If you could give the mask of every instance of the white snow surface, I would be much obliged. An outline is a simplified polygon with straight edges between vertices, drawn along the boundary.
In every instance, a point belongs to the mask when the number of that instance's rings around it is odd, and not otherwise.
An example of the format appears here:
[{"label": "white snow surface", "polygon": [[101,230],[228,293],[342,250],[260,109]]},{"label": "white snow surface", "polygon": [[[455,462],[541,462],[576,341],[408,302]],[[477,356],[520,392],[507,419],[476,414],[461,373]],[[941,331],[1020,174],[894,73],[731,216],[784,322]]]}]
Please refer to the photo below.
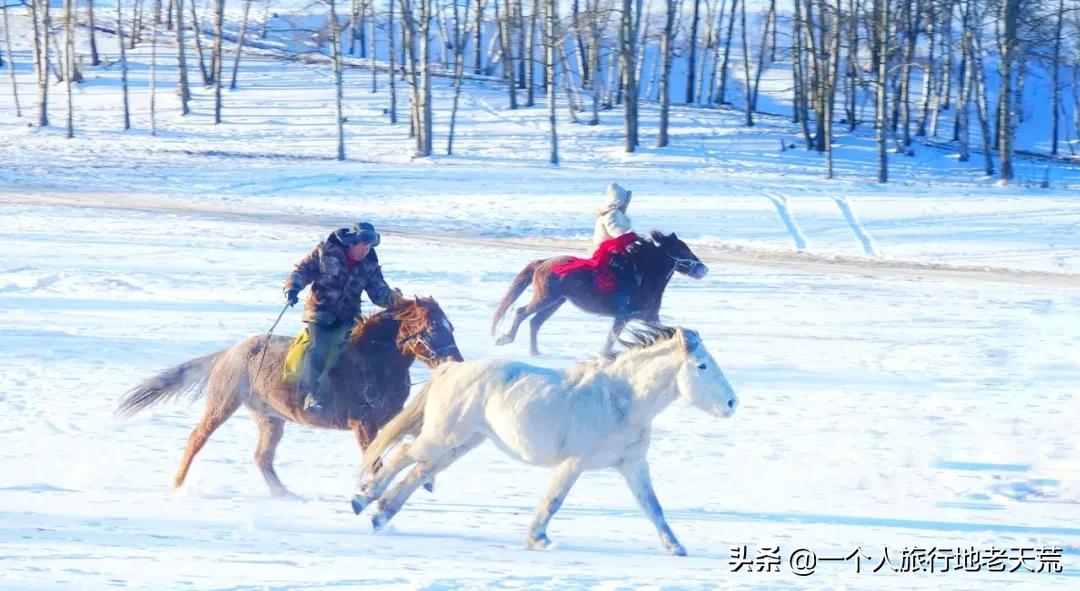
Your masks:
[{"label": "white snow surface", "polygon": [[[0,588],[272,589],[967,588],[1075,588],[1080,570],[1080,397],[1080,237],[1079,170],[1057,167],[1051,188],[995,187],[978,166],[930,149],[893,159],[894,183],[872,186],[872,146],[864,136],[846,137],[836,154],[839,181],[822,181],[819,155],[777,147],[797,137],[789,121],[763,117],[754,129],[740,128],[738,112],[675,108],[672,148],[621,152],[619,111],[604,112],[599,127],[571,126],[560,109],[562,166],[548,167],[543,107],[509,111],[503,89],[471,82],[464,95],[454,156],[410,161],[405,94],[397,127],[385,124],[385,74],[371,94],[369,70],[348,71],[348,161],[334,162],[329,72],[260,55],[245,58],[240,89],[226,93],[224,124],[212,126],[209,91],[196,87],[192,116],[180,118],[168,67],[159,82],[159,136],[146,133],[145,46],[133,54],[135,130],[119,132],[117,67],[92,69],[77,93],[76,139],[62,138],[63,93],[54,86],[53,130],[29,129],[0,95],[0,516]],[[185,488],[173,493],[168,484],[202,404],[162,406],[125,422],[111,416],[120,395],[145,377],[267,329],[281,307],[280,285],[292,264],[331,229],[364,217],[384,231],[379,253],[390,285],[437,298],[453,322],[464,356],[527,358],[527,325],[514,345],[498,350],[487,335],[492,311],[512,278],[529,259],[582,251],[606,184],[614,179],[635,192],[630,213],[639,228],[679,232],[712,268],[703,281],[676,276],[665,299],[664,320],[698,330],[740,397],[739,412],[722,422],[679,403],[657,418],[650,457],[659,500],[690,557],[669,557],[617,473],[595,472],[582,477],[551,524],[552,550],[524,550],[525,531],[548,484],[548,471],[517,464],[486,443],[439,476],[435,493],[419,492],[382,534],[347,509],[360,455],[350,434],[288,426],[275,465],[299,500],[271,500],[252,460],[255,427],[240,413],[218,430],[196,460]],[[846,556],[860,547],[875,566],[886,547],[895,566],[904,548],[1062,548],[1062,574],[1014,572],[857,573],[855,562],[820,562],[813,576],[796,577],[785,560],[777,573],[731,571],[732,548],[812,549],[820,558]],[[543,327],[538,364],[563,367],[598,351],[609,323],[566,306]],[[29,113],[34,82],[24,42],[16,54],[23,109]],[[436,145],[444,147],[450,87],[436,80]],[[654,141],[656,111],[643,108],[644,146]],[[1020,161],[1020,178],[1042,180],[1042,164]],[[292,335],[302,326],[294,309],[276,331]]]}]

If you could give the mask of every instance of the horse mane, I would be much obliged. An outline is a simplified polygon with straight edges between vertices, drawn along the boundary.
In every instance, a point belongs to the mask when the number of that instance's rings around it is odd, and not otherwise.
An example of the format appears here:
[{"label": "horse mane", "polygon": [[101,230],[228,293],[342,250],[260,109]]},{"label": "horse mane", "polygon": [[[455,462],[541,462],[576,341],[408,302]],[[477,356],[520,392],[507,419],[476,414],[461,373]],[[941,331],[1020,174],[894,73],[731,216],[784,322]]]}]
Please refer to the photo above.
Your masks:
[{"label": "horse mane", "polygon": [[389,320],[393,320],[405,324],[413,324],[424,320],[424,310],[428,304],[434,303],[434,298],[417,297],[413,299],[403,298],[397,301],[397,305],[382,310],[372,315],[360,318],[351,331],[348,338],[350,342],[360,342],[366,333],[372,329],[381,325]]},{"label": "horse mane", "polygon": [[653,322],[637,321],[635,325],[626,329],[629,333],[628,337],[620,336],[617,341],[625,348],[618,352],[601,354],[601,360],[613,361],[632,351],[647,348],[662,342],[668,341],[675,336],[677,328]]}]

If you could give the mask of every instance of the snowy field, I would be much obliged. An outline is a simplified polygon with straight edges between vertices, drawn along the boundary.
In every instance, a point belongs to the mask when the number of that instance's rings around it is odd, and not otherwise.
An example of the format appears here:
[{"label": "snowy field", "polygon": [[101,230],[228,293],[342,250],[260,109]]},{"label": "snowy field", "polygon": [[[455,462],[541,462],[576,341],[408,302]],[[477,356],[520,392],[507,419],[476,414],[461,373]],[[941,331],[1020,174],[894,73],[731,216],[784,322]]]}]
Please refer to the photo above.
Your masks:
[{"label": "snowy field", "polygon": [[[208,91],[196,89],[193,116],[180,118],[168,68],[159,82],[159,137],[146,133],[145,50],[135,51],[135,131],[119,132],[117,68],[88,71],[73,141],[62,138],[63,93],[55,88],[54,130],[29,129],[0,94],[0,459],[0,587],[13,589],[108,588],[228,589],[371,588],[383,589],[854,588],[1075,588],[1080,580],[1080,288],[1080,170],[1057,168],[1051,189],[993,186],[978,165],[924,147],[915,158],[894,158],[894,184],[870,186],[872,147],[863,136],[846,137],[837,151],[839,181],[822,182],[818,155],[777,149],[796,135],[787,120],[764,118],[752,131],[738,127],[739,113],[677,108],[671,149],[621,153],[618,111],[605,112],[601,126],[561,126],[563,165],[548,167],[543,108],[506,111],[504,90],[471,83],[464,97],[455,156],[409,162],[407,125],[386,126],[385,76],[373,95],[368,70],[349,71],[348,162],[334,162],[329,72],[260,56],[245,60],[240,89],[226,94],[224,125],[212,126]],[[690,557],[668,557],[617,473],[587,473],[548,530],[556,546],[546,551],[523,550],[525,531],[548,484],[548,471],[518,464],[484,444],[440,476],[435,494],[418,493],[384,533],[348,509],[359,457],[351,434],[288,427],[276,461],[280,476],[302,500],[271,500],[252,460],[257,431],[241,412],[218,431],[197,459],[186,487],[173,494],[168,484],[202,404],[165,406],[122,423],[111,416],[120,395],[146,376],[267,329],[281,307],[280,285],[292,264],[332,228],[363,216],[385,231],[379,253],[390,285],[437,298],[455,325],[464,356],[528,358],[526,340],[496,349],[487,335],[491,314],[513,276],[529,259],[582,251],[606,183],[616,180],[635,191],[631,214],[639,228],[679,232],[711,267],[701,282],[676,276],[665,299],[664,320],[698,329],[741,399],[737,414],[717,421],[679,402],[657,419],[650,459],[659,500]],[[1006,560],[1006,572],[900,572],[904,550],[1057,549],[1063,573],[1030,573],[1025,564]],[[598,350],[608,323],[565,306],[541,331],[542,366],[564,367]],[[732,572],[731,556],[741,546],[780,549],[780,572]],[[436,82],[436,145],[444,147],[450,88]],[[788,558],[802,547],[820,559],[813,575],[796,577]],[[26,109],[34,86],[24,43],[19,73]],[[276,332],[293,335],[300,327],[298,309],[288,313]],[[1042,181],[1042,164],[1022,161],[1019,178]],[[646,147],[654,140],[656,110],[643,112]],[[860,549],[867,559],[836,561]]]}]

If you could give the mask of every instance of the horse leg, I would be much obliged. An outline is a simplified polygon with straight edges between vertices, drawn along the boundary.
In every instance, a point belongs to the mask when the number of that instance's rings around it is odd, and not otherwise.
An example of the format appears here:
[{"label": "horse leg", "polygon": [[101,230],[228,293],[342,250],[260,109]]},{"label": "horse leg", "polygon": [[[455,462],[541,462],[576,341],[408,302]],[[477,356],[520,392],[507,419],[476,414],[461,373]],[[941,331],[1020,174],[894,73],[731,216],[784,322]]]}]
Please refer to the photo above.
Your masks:
[{"label": "horse leg", "polygon": [[[374,438],[368,434],[377,430],[371,430],[361,421],[357,420],[350,422],[350,428],[353,432],[357,440],[358,445],[362,454],[367,448]],[[429,481],[422,486],[429,492],[433,492],[434,488],[434,481]],[[375,470],[377,472],[381,471],[383,466],[381,458],[376,465]],[[405,444],[403,447],[409,445]]]},{"label": "horse leg", "polygon": [[661,541],[665,548],[670,554],[678,556],[685,556],[686,552],[684,548],[678,541],[666,521],[652,485],[648,465],[646,460],[642,459],[619,465],[615,467],[625,479],[638,503],[659,533]]},{"label": "horse leg", "polygon": [[193,429],[189,436],[185,452],[173,481],[173,489],[181,487],[185,480],[191,464],[196,454],[202,449],[213,432],[232,416],[239,407],[241,403],[240,397],[234,392],[226,392],[224,400],[218,400],[216,396],[210,395],[200,424]]},{"label": "horse leg", "polygon": [[416,442],[400,444],[397,448],[384,458],[369,480],[360,484],[359,491],[354,496],[351,502],[355,514],[361,513],[366,506],[380,497],[399,473],[417,461],[410,455],[411,448]]},{"label": "horse leg", "polygon": [[550,300],[540,293],[536,293],[531,301],[524,306],[518,308],[515,313],[511,326],[507,333],[500,337],[496,341],[496,345],[499,346],[508,344],[514,341],[517,332],[521,323],[531,315],[541,310],[545,309],[551,304]]},{"label": "horse leg", "polygon": [[254,459],[273,495],[277,497],[294,496],[284,486],[277,475],[273,465],[276,449],[283,435],[284,427],[284,420],[252,409],[252,416],[258,428],[260,437],[257,449],[254,455]]},{"label": "horse leg", "polygon": [[613,327],[606,337],[605,345],[602,351],[605,354],[611,354],[616,340],[628,322],[628,319],[621,317],[616,317],[613,323]]},{"label": "horse leg", "polygon": [[558,511],[570,490],[582,472],[581,465],[577,459],[567,459],[557,466],[546,496],[539,508],[529,529],[526,545],[529,549],[540,549],[545,548],[551,543],[546,534],[547,525],[554,514]]},{"label": "horse leg", "polygon": [[538,333],[541,327],[561,306],[567,299],[561,298],[548,307],[541,310],[530,320],[530,354],[535,356],[540,354],[538,347]]},{"label": "horse leg", "polygon": [[[484,441],[485,436],[479,433],[472,436],[463,442],[441,453],[433,453],[431,446],[423,446],[421,454],[424,459],[417,459],[417,463],[405,478],[380,497],[378,504],[378,511],[372,518],[372,526],[377,530],[382,528],[401,508],[414,491],[423,483],[431,479],[439,472],[445,469],[455,461]],[[416,450],[418,446],[415,441],[411,449]]]}]

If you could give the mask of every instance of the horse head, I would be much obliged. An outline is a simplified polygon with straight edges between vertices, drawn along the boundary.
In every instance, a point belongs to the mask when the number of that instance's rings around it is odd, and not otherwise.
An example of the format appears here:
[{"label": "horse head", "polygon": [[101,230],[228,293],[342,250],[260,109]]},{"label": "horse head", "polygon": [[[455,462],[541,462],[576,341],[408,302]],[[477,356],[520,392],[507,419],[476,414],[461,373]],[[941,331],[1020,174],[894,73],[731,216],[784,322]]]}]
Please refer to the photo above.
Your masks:
[{"label": "horse head", "polygon": [[395,343],[401,352],[415,357],[432,368],[446,361],[464,361],[454,338],[454,327],[434,298],[416,297],[412,300],[401,298],[389,311],[398,322],[398,329],[395,339]]},{"label": "horse head", "polygon": [[693,405],[715,416],[728,417],[733,415],[738,404],[737,397],[719,365],[704,346],[698,333],[693,330],[680,327],[675,329],[672,339],[681,362],[675,381],[679,395]]},{"label": "horse head", "polygon": [[708,268],[675,233],[665,234],[654,230],[651,234],[651,238],[662,253],[674,262],[674,270],[695,279],[700,279],[706,276],[708,272]]}]

